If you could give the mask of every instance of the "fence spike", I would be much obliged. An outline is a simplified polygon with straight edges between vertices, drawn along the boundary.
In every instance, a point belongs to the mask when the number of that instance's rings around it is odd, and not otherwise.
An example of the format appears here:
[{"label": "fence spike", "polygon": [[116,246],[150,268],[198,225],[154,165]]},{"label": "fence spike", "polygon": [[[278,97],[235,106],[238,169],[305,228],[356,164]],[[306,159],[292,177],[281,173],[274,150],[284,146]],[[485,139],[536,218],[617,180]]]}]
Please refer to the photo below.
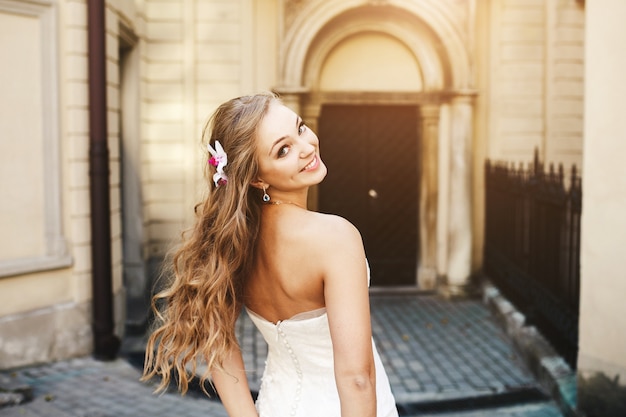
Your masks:
[{"label": "fence spike", "polygon": [[576,164],[573,164],[571,170],[571,172],[570,189],[575,188],[580,186],[580,181],[578,175],[577,168]]},{"label": "fence spike", "polygon": [[555,171],[553,162],[552,161],[549,165],[549,173],[548,177],[549,181],[554,182],[556,179]]}]

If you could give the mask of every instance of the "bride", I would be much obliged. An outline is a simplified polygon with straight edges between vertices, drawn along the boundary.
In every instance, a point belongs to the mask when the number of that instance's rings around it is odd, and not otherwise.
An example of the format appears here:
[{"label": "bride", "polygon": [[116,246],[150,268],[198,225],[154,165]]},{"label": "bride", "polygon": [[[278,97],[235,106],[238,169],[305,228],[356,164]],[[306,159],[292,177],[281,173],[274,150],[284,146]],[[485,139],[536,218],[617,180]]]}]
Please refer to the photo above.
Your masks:
[{"label": "bride", "polygon": [[[299,117],[271,93],[235,98],[222,104],[213,115],[203,134],[207,143],[207,195],[196,207],[196,222],[172,258],[172,280],[167,288],[155,297],[157,320],[147,346],[144,381],[156,375],[161,377],[159,389],[168,387],[172,370],[178,374],[178,388],[185,393],[196,361],[201,359],[207,366],[201,381],[212,381],[230,417],[321,417],[389,417],[398,415],[387,377],[372,338],[368,294],[369,272],[360,234],[352,224],[340,217],[306,210],[308,189],[324,180],[327,170],[320,156],[318,138]],[[256,404],[250,393],[241,353],[235,334],[235,322],[244,308],[268,344],[268,355]]]}]

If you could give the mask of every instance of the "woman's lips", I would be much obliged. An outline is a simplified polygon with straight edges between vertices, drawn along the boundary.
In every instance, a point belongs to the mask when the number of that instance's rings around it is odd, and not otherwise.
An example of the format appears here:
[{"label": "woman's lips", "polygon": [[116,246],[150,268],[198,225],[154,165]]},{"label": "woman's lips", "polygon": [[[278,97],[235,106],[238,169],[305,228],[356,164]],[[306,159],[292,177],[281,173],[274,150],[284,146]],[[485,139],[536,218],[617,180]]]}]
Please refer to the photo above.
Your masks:
[{"label": "woman's lips", "polygon": [[302,171],[308,171],[315,170],[319,165],[319,159],[316,155],[313,160],[302,169]]}]

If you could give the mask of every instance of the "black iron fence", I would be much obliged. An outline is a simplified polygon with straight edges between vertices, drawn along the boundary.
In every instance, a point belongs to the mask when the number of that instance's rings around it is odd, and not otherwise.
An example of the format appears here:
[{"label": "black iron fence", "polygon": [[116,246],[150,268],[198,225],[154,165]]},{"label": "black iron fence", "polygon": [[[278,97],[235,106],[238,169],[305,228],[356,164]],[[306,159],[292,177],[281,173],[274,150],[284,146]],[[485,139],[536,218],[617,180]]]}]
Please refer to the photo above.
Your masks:
[{"label": "black iron fence", "polygon": [[542,333],[571,366],[575,368],[578,348],[579,286],[580,282],[580,223],[582,194],[581,181],[574,165],[571,170],[567,186],[562,164],[556,171],[552,165],[546,172],[535,151],[534,163],[528,168],[487,161],[485,168],[486,196],[486,219],[484,268],[487,275],[511,302],[524,313],[528,321],[538,327]]}]

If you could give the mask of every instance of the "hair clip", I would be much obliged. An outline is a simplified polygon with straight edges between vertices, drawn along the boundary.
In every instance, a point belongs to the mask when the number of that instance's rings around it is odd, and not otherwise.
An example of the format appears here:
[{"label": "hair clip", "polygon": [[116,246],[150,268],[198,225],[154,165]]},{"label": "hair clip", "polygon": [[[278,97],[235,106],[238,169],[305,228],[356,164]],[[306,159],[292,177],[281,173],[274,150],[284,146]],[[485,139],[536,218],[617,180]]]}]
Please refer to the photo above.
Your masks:
[{"label": "hair clip", "polygon": [[226,184],[228,179],[223,170],[227,163],[227,156],[220,143],[216,139],[215,144],[215,149],[209,144],[207,144],[207,149],[211,156],[208,161],[208,163],[216,168],[216,172],[213,176],[213,180],[216,187],[218,187]]}]

